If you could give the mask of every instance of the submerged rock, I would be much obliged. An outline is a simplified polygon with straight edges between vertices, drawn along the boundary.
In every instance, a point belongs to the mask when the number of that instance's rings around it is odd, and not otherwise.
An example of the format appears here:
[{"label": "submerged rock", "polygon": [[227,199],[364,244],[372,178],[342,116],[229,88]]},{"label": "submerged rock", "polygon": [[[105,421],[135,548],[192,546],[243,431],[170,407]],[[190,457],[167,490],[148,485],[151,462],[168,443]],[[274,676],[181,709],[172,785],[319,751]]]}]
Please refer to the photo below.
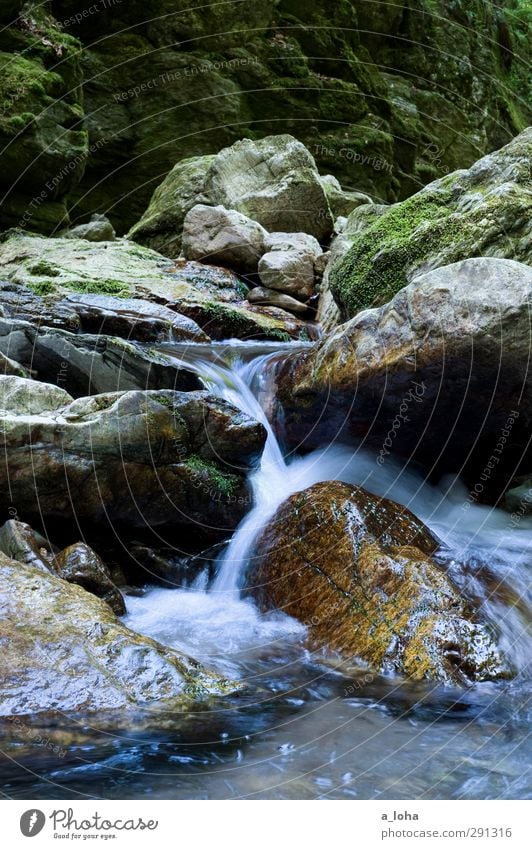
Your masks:
[{"label": "submerged rock", "polygon": [[330,288],[345,320],[361,310],[388,301],[416,275],[472,257],[487,256],[532,262],[532,239],[530,225],[532,217],[532,185],[530,179],[530,162],[532,155],[532,128],[528,128],[500,150],[479,160],[468,170],[457,171],[430,184],[408,199],[390,208],[356,238],[347,254],[330,272]]},{"label": "submerged rock", "polygon": [[171,528],[195,537],[218,539],[233,530],[252,504],[245,474],[259,459],[265,440],[265,428],[228,403],[205,392],[141,391],[103,394],[73,401],[60,389],[41,383],[3,376],[0,385],[5,384],[0,422],[5,449],[0,467],[0,505],[6,510],[12,502],[27,521],[77,523],[104,533],[125,527],[138,529]]},{"label": "submerged rock", "polygon": [[388,500],[376,498],[362,489],[339,482],[326,482],[295,494],[283,503],[256,542],[247,583],[264,610],[278,608],[302,621],[308,628],[311,642],[316,646],[331,649],[348,658],[360,657],[376,670],[404,674],[416,680],[426,679],[459,684],[510,677],[512,672],[497,648],[495,637],[465,601],[432,557],[439,546],[426,527],[407,510]]},{"label": "submerged rock", "polygon": [[375,450],[377,463],[385,463],[391,454],[419,463],[433,475],[460,471],[471,488],[471,501],[497,501],[516,474],[529,472],[532,461],[529,440],[532,418],[529,359],[530,339],[530,304],[532,300],[532,270],[523,264],[495,258],[477,258],[443,267],[421,276],[399,292],[389,304],[362,313],[330,334],[315,348],[287,358],[278,365],[278,415],[290,444],[314,447],[334,439],[364,439],[364,445]]},{"label": "submerged rock", "polygon": [[265,241],[268,233],[261,225],[239,212],[220,206],[210,206],[198,204],[187,213],[183,226],[182,247],[185,258],[189,260],[197,260],[210,264],[227,266],[243,274],[251,274],[256,272],[259,259],[265,251]]},{"label": "submerged rock", "polygon": [[0,649],[2,653],[0,715],[7,716],[55,711],[93,711],[133,708],[149,704],[182,711],[193,708],[195,699],[227,693],[238,686],[208,671],[198,663],[133,632],[121,624],[107,604],[80,587],[11,559],[0,553]]}]

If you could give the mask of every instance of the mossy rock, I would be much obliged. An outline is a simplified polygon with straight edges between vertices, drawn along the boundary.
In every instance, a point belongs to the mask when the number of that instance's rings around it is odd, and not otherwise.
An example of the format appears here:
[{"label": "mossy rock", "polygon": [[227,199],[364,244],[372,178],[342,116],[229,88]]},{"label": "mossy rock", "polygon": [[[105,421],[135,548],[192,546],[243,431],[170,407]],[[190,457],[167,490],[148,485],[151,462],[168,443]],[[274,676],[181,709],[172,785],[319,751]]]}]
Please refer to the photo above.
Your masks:
[{"label": "mossy rock", "polygon": [[467,171],[457,171],[429,185],[410,198],[393,206],[358,236],[345,256],[332,270],[329,277],[331,291],[345,318],[351,317],[361,310],[387,302],[417,274],[470,257],[491,256],[530,262],[532,257],[529,223],[532,216],[532,189],[529,173],[529,164],[532,151],[532,130],[527,130],[501,150],[478,161]]}]

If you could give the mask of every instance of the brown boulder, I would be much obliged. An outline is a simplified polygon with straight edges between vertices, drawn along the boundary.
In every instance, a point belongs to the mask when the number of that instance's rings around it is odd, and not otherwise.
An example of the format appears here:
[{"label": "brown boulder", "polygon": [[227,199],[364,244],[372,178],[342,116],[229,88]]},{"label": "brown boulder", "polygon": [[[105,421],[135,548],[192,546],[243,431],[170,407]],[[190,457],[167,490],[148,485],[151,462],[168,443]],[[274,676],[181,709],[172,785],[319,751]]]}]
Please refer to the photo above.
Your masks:
[{"label": "brown boulder", "polygon": [[256,543],[249,580],[250,589],[264,609],[279,608],[307,625],[311,642],[316,647],[326,647],[346,657],[359,657],[379,671],[401,673],[417,680],[428,679],[450,683],[464,683],[511,676],[511,671],[501,656],[488,626],[479,620],[471,606],[462,598],[433,556],[439,545],[427,528],[406,509],[388,500],[378,498],[359,488],[339,482],[325,482],[293,495],[283,503]]}]

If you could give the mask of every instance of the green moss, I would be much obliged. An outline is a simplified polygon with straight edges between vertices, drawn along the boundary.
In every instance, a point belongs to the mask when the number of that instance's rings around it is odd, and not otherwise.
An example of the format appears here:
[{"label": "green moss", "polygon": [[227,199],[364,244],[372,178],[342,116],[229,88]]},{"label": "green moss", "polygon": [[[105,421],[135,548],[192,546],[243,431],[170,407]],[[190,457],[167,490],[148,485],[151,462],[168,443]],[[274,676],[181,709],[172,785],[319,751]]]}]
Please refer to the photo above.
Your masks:
[{"label": "green moss", "polygon": [[65,288],[84,294],[94,294],[111,295],[124,298],[130,295],[130,287],[124,281],[108,279],[96,280],[81,280],[71,281],[60,284]]},{"label": "green moss", "polygon": [[57,284],[50,280],[40,280],[42,281],[30,282],[27,283],[27,287],[37,295],[42,296],[53,294],[57,288]]},{"label": "green moss", "polygon": [[44,260],[42,260],[30,266],[29,270],[31,274],[39,276],[45,276],[56,277],[60,275],[60,271],[57,267],[50,263]]},{"label": "green moss", "polygon": [[204,475],[208,477],[209,481],[220,494],[227,497],[233,495],[239,484],[239,477],[225,472],[216,464],[210,461],[206,461],[198,455],[191,455],[185,462],[186,466],[194,473]]},{"label": "green moss", "polygon": [[452,196],[450,190],[444,190],[429,196],[417,195],[390,209],[358,237],[344,259],[332,270],[330,282],[333,295],[347,316],[355,315],[358,311],[389,300],[408,283],[406,271],[412,263],[421,259],[437,242],[450,241],[456,233],[454,227],[447,220],[452,212],[448,205]]}]

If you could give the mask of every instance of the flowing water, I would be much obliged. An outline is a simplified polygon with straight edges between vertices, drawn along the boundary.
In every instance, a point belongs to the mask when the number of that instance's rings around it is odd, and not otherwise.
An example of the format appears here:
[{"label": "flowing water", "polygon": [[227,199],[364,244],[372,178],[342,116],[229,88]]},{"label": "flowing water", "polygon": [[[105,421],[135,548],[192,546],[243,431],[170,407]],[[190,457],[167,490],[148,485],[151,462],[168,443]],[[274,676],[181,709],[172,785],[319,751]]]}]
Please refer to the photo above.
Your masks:
[{"label": "flowing water", "polygon": [[[58,758],[43,745],[6,744],[4,795],[20,798],[331,798],[531,798],[530,692],[532,520],[477,505],[465,508],[467,493],[458,481],[449,479],[431,487],[415,473],[391,461],[379,466],[372,453],[333,443],[304,457],[285,457],[267,418],[275,390],[271,369],[276,358],[300,344],[234,343],[172,347],[171,354],[201,376],[204,386],[264,423],[269,435],[260,467],[250,476],[255,505],[218,559],[214,580],[205,571],[190,587],[148,588],[144,595],[127,597],[126,625],[195,657],[228,676],[250,686],[241,694],[188,717],[169,717],[152,709],[133,720],[120,717],[64,718],[50,733],[68,740],[67,752]],[[320,481],[334,479],[355,483],[405,505],[421,518],[442,541],[442,557],[453,579],[499,629],[501,645],[519,671],[511,683],[478,685],[466,691],[375,675],[365,668],[306,650],[304,626],[281,613],[260,614],[250,599],[239,596],[254,538],[286,496]]]}]

